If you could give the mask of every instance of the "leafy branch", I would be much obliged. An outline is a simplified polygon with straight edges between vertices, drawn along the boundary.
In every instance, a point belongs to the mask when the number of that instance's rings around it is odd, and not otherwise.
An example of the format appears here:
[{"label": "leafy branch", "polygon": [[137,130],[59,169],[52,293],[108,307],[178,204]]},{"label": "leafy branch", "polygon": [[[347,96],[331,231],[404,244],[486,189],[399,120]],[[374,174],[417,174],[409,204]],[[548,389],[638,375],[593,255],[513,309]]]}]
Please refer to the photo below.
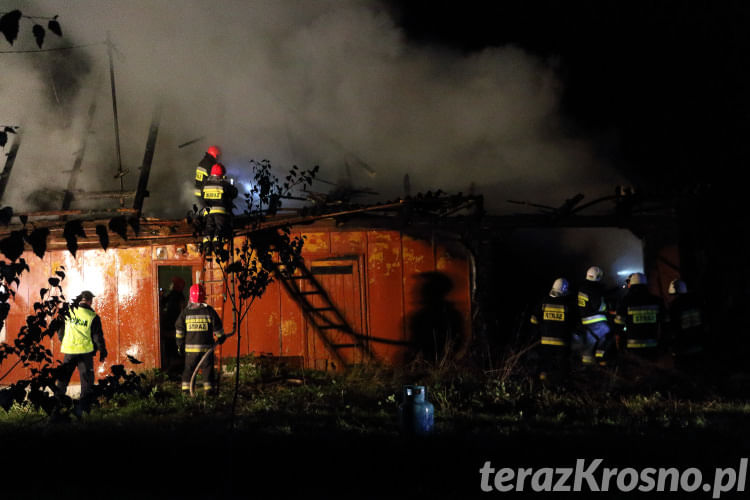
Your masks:
[{"label": "leafy branch", "polygon": [[0,31],[11,46],[18,37],[20,26],[21,18],[32,20],[47,20],[47,28],[38,23],[34,22],[32,28],[32,34],[34,37],[37,45],[41,50],[46,36],[47,29],[59,37],[62,37],[62,29],[57,19],[57,15],[51,18],[34,16],[26,16],[18,9],[3,14],[0,18]]},{"label": "leafy branch", "polygon": [[[276,214],[282,206],[285,199],[290,198],[296,189],[304,190],[311,184],[320,167],[316,166],[309,170],[301,170],[296,165],[291,168],[282,182],[274,174],[269,160],[258,161],[253,160],[249,163],[252,170],[252,189],[244,194],[244,209],[241,218],[253,231],[244,238],[238,248],[234,248],[234,231],[227,250],[207,242],[201,249],[208,255],[207,260],[214,259],[220,269],[227,294],[232,306],[233,322],[237,337],[236,359],[239,365],[241,338],[240,324],[245,319],[256,299],[262,296],[274,281],[277,271],[291,276],[299,264],[304,241],[301,237],[292,237],[290,224],[261,230],[261,224],[270,215]],[[239,390],[239,369],[235,375],[231,415],[234,416]],[[200,234],[200,221],[195,208],[191,219],[196,225],[196,236]]]},{"label": "leafy branch", "polygon": [[0,125],[0,147],[4,147],[7,143],[8,139],[8,134],[16,134],[16,130],[20,127],[16,126],[10,126]]}]

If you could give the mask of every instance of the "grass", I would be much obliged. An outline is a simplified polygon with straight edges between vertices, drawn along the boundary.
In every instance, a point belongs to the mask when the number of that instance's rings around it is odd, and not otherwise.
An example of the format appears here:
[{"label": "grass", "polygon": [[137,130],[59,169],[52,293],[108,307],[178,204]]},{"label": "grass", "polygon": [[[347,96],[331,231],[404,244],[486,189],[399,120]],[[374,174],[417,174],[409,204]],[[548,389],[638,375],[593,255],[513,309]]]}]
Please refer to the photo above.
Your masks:
[{"label": "grass", "polygon": [[[422,493],[440,497],[464,498],[474,493],[478,467],[489,458],[519,465],[568,463],[577,457],[605,456],[634,465],[641,463],[705,465],[750,452],[744,425],[750,415],[750,403],[745,395],[722,395],[720,387],[657,369],[630,373],[597,371],[574,373],[564,386],[542,385],[520,365],[514,372],[484,372],[448,363],[434,369],[418,363],[401,370],[358,366],[345,374],[295,370],[266,359],[247,358],[240,365],[241,388],[234,429],[229,427],[233,375],[225,375],[217,397],[183,397],[178,384],[157,371],[144,374],[145,395],[118,395],[105,402],[82,419],[54,425],[42,412],[17,404],[7,413],[0,411],[0,440],[6,457],[17,456],[12,465],[0,462],[1,466],[23,476],[20,464],[39,459],[49,449],[69,450],[80,446],[79,439],[112,462],[106,469],[98,469],[104,479],[117,471],[165,470],[174,477],[184,473],[174,462],[228,464],[226,498],[247,498],[247,487],[277,498],[279,492],[316,497],[348,496],[350,489],[368,485],[363,498],[380,498]],[[436,433],[431,440],[412,442],[400,437],[397,413],[403,384],[427,385],[428,398],[435,406]],[[191,497],[202,492],[212,499],[217,490],[168,481],[161,487],[147,490],[154,498]],[[415,482],[398,471],[416,471]],[[39,495],[49,491],[30,480]]]},{"label": "grass", "polygon": [[[697,392],[689,379],[681,385],[669,379],[658,385],[647,379],[636,384],[600,369],[588,374],[574,373],[566,385],[550,386],[541,384],[528,374],[502,375],[466,370],[456,365],[435,370],[424,366],[413,366],[405,370],[359,367],[343,374],[288,369],[274,364],[272,360],[246,359],[240,366],[241,384],[237,417],[239,421],[250,420],[256,423],[268,418],[267,429],[309,427],[321,418],[333,418],[334,428],[365,433],[397,432],[396,416],[404,384],[426,385],[428,398],[434,405],[439,432],[450,432],[457,424],[471,422],[479,428],[501,422],[517,425],[555,427],[584,427],[601,426],[635,428],[642,426],[672,428],[706,428],[750,415],[750,404],[746,398],[721,396],[719,392],[703,388]],[[225,374],[218,397],[204,397],[198,383],[198,397],[184,398],[177,382],[171,381],[160,371],[144,373],[145,395],[116,395],[93,410],[86,418],[88,423],[147,422],[153,424],[165,421],[227,419],[233,384],[233,374]],[[0,431],[20,425],[48,425],[44,413],[28,406],[15,404],[9,412],[0,412]]]}]

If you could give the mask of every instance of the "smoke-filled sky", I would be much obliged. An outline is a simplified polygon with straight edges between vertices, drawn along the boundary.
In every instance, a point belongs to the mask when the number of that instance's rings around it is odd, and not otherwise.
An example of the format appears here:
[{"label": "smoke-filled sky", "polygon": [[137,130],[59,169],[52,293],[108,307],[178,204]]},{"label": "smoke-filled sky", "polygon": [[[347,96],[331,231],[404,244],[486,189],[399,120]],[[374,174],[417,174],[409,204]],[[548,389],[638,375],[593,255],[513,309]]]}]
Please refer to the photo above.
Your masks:
[{"label": "smoke-filled sky", "polygon": [[[189,187],[194,166],[211,143],[220,146],[228,172],[242,182],[249,159],[267,159],[278,167],[320,165],[322,179],[335,181],[351,172],[353,184],[378,190],[382,199],[401,195],[404,174],[409,174],[412,192],[436,189],[467,192],[473,182],[492,212],[518,210],[507,198],[557,206],[580,191],[590,199],[612,192],[616,184],[626,181],[581,133],[573,136],[559,110],[563,88],[555,57],[538,56],[511,42],[468,51],[445,44],[416,42],[391,4],[350,0],[161,1],[157,0],[0,1],[0,13],[19,8],[29,16],[59,16],[64,38],[48,33],[44,48],[99,43],[109,34],[116,46],[115,67],[123,168],[129,169],[125,187],[134,188],[153,110],[159,101],[164,105],[145,212],[149,215],[180,217],[192,203]],[[21,125],[23,138],[4,204],[31,209],[60,207],[55,195],[65,184],[84,137],[88,139],[79,189],[117,189],[113,126],[106,47],[100,44],[70,51],[0,55],[0,125]],[[35,48],[30,21],[23,19],[18,42],[12,47],[0,39],[0,50]],[[92,102],[97,102],[90,135],[87,114]],[[177,146],[196,138],[203,139],[181,149]],[[323,192],[329,187],[318,183],[315,187]]]}]

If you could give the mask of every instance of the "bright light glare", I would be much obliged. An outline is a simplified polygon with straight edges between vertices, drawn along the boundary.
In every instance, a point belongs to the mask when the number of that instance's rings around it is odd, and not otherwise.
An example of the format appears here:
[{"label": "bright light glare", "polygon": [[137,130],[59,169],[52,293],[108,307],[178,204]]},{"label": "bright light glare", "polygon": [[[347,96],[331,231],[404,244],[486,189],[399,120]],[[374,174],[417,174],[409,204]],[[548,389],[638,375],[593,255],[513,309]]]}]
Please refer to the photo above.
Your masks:
[{"label": "bright light glare", "polygon": [[641,273],[644,271],[640,270],[624,270],[622,271],[618,271],[617,274],[619,276],[628,276],[636,272]]}]

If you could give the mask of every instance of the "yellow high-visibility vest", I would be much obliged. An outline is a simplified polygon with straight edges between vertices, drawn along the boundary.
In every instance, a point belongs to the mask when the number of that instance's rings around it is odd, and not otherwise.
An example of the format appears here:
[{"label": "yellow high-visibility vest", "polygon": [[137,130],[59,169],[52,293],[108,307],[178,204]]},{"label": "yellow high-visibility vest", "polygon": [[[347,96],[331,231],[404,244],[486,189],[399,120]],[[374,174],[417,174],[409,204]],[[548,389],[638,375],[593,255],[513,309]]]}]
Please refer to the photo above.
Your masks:
[{"label": "yellow high-visibility vest", "polygon": [[96,315],[95,311],[81,307],[72,307],[70,310],[70,315],[65,324],[64,334],[61,346],[61,352],[65,354],[82,354],[94,351],[94,345],[92,339],[92,333],[91,329],[92,323]]}]

